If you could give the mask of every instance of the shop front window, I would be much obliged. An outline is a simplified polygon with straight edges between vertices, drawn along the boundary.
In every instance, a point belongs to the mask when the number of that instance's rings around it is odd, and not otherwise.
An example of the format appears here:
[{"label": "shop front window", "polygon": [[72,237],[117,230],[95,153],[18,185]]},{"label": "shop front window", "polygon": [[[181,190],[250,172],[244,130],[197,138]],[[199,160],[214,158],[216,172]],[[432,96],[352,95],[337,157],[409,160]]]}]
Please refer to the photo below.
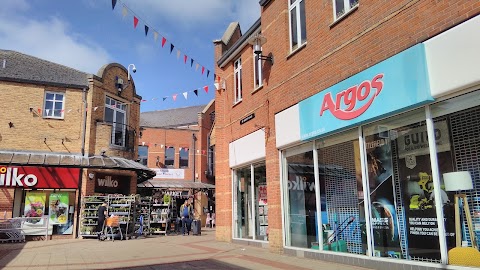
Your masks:
[{"label": "shop front window", "polygon": [[[480,249],[480,160],[477,156],[480,152],[480,126],[478,120],[480,116],[480,99],[479,90],[432,105],[432,114],[437,145],[437,154],[440,176],[444,185],[442,187],[442,197],[444,205],[443,210],[446,230],[447,246],[448,250],[458,246],[466,246]],[[450,261],[454,258],[449,257]]]},{"label": "shop front window", "polygon": [[256,239],[263,240],[267,240],[268,234],[268,208],[267,193],[266,172],[266,168],[264,164],[260,165],[254,166],[254,173],[255,203],[256,230]]},{"label": "shop front window", "polygon": [[266,168],[264,163],[252,165],[235,170],[234,189],[234,200],[233,213],[235,225],[235,238],[248,239],[266,241],[268,240],[268,207],[267,198],[266,175]]},{"label": "shop front window", "polygon": [[357,129],[352,131],[327,137],[316,142],[318,157],[319,180],[320,186],[321,209],[323,241],[323,250],[361,254],[366,254],[367,250],[366,227],[363,190],[361,169],[360,154]]},{"label": "shop front window", "polygon": [[286,159],[286,172],[288,176],[287,181],[284,185],[287,191],[285,201],[285,205],[287,209],[287,219],[286,223],[287,241],[287,246],[306,248],[318,248],[318,242],[316,200],[315,191],[316,191],[314,171],[313,149],[313,145],[310,143],[287,152]]},{"label": "shop front window", "polygon": [[75,192],[74,190],[22,190],[18,189],[18,195],[21,200],[21,206],[17,208],[20,211],[19,216],[27,218],[22,227],[26,235],[45,235],[44,229],[38,229],[47,227],[46,221],[40,217],[48,217],[49,234],[58,235],[69,235],[73,234],[74,207],[76,199]]},{"label": "shop front window", "polygon": [[[388,257],[422,261],[440,262],[441,258],[436,210],[435,211],[434,191],[426,122],[425,121],[425,111],[423,108],[370,124],[364,128],[365,146],[367,158],[368,177],[367,181],[370,191],[371,215],[371,221],[373,233],[373,256]],[[443,122],[438,125],[440,129],[435,132],[437,145],[441,145],[442,153],[438,156],[439,162],[443,164],[445,171],[452,171],[451,164],[445,157],[450,155],[447,124]],[[449,223],[446,227],[446,233],[450,234],[454,229]],[[445,203],[444,209],[450,208]]]},{"label": "shop front window", "polygon": [[236,170],[236,193],[234,205],[234,217],[236,225],[236,232],[235,236],[238,238],[253,239],[253,224],[252,205],[251,182],[251,170],[250,166],[244,168]]}]

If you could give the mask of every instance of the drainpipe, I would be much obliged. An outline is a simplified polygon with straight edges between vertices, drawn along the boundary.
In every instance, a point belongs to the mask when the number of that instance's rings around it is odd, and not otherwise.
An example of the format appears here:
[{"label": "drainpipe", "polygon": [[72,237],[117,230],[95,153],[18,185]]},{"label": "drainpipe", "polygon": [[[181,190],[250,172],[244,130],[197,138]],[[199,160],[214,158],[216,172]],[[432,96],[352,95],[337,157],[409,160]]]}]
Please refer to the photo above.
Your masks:
[{"label": "drainpipe", "polygon": [[193,182],[196,182],[195,171],[195,165],[196,161],[195,156],[195,144],[197,137],[196,139],[195,133],[192,134],[193,148]]},{"label": "drainpipe", "polygon": [[[82,120],[83,122],[81,134],[81,157],[84,158],[85,156],[85,148],[87,117],[87,96],[88,86],[87,88],[83,88],[82,98],[83,104],[83,118]],[[76,212],[77,210],[76,221],[77,226],[76,229],[76,237],[78,238],[80,234],[80,216],[81,198],[82,194],[83,176],[83,167],[80,167],[79,176],[79,184],[77,200],[77,205]]]}]

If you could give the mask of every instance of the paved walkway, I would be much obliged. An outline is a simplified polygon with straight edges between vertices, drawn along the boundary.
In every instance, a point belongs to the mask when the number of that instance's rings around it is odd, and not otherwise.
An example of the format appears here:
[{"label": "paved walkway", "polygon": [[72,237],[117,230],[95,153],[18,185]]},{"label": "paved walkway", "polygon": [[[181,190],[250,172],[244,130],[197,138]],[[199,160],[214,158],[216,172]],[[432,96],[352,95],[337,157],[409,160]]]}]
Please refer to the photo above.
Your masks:
[{"label": "paved walkway", "polygon": [[232,269],[236,270],[247,269],[275,269],[294,270],[315,269],[342,270],[352,269],[361,270],[366,268],[344,265],[271,253],[266,249],[215,241],[215,231],[207,229],[203,231],[201,236],[165,236],[142,238],[124,241],[110,241],[100,242],[94,239],[80,239],[41,241],[22,243],[0,244],[0,269],[131,269],[140,270],[149,269]]}]

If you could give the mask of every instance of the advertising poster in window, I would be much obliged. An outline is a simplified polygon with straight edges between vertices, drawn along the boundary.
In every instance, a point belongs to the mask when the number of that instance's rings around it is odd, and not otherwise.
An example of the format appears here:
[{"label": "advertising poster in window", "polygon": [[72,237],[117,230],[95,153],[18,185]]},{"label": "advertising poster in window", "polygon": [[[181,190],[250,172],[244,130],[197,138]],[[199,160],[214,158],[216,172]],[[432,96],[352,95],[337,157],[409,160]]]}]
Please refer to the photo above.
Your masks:
[{"label": "advertising poster in window", "polygon": [[44,193],[27,191],[25,198],[25,204],[24,213],[25,217],[29,217],[25,223],[39,225],[43,225],[43,219],[41,219],[45,212],[46,194]]},{"label": "advertising poster in window", "polygon": [[366,150],[371,203],[371,216],[374,244],[374,256],[383,257],[400,257],[401,253],[398,230],[398,219],[395,207],[395,202],[393,178],[393,168],[391,143],[388,129],[379,127],[378,133],[365,137]]},{"label": "advertising poster in window", "polygon": [[50,224],[66,224],[68,220],[69,195],[68,193],[51,193],[49,197],[49,219]]},{"label": "advertising poster in window", "polygon": [[[438,234],[438,229],[435,206],[433,181],[431,171],[428,139],[426,126],[422,125],[399,132],[398,139],[399,173],[402,189],[403,204],[405,211],[406,233],[408,240],[408,256],[411,258],[418,258],[434,260],[440,260],[440,254]],[[440,175],[445,172],[453,171],[453,167],[450,146],[448,126],[446,121],[435,122],[435,136],[437,148],[437,155],[440,171]],[[455,226],[454,223],[453,195],[448,195],[442,188],[441,193],[443,209],[445,217],[445,223],[448,249],[453,248],[455,244],[454,239]]]}]

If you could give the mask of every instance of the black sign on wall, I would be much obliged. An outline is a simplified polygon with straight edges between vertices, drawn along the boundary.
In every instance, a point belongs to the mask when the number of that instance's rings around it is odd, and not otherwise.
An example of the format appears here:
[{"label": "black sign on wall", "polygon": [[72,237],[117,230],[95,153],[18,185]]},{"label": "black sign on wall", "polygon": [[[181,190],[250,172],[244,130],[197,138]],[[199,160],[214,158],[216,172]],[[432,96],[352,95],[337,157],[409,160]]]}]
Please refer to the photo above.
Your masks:
[{"label": "black sign on wall", "polygon": [[255,114],[253,113],[240,120],[240,123],[241,125],[253,119],[254,117],[255,119]]},{"label": "black sign on wall", "polygon": [[104,174],[97,173],[95,180],[94,178],[95,184],[95,193],[103,193],[112,194],[117,193],[127,195],[130,193],[130,185],[131,177],[127,176],[116,175]]}]

